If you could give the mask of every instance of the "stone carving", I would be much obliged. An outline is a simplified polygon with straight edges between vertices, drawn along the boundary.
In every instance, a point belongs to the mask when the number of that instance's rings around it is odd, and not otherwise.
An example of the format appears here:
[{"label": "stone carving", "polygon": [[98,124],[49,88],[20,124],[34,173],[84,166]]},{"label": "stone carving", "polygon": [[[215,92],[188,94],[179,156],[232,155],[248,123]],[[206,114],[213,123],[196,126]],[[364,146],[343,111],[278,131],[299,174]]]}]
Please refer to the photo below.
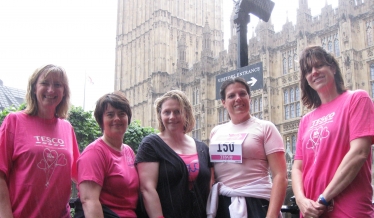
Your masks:
[{"label": "stone carving", "polygon": [[294,121],[296,122],[286,123],[285,123],[283,127],[284,131],[288,131],[298,129],[299,125],[299,121]]}]

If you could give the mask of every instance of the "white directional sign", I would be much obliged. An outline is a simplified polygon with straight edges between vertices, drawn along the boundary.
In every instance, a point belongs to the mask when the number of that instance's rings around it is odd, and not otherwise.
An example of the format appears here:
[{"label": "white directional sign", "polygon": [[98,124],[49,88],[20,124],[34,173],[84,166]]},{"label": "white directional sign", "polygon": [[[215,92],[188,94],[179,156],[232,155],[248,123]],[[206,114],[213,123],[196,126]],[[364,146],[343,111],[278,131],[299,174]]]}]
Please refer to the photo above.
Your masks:
[{"label": "white directional sign", "polygon": [[216,76],[216,99],[220,99],[220,88],[223,82],[230,78],[242,77],[246,80],[248,85],[250,86],[250,90],[252,91],[260,89],[264,88],[263,87],[263,64],[264,63],[260,62],[255,64],[243,67],[239,69],[224,73]]},{"label": "white directional sign", "polygon": [[253,86],[256,84],[257,80],[256,78],[252,77],[251,76],[251,80],[247,82],[248,85]]}]

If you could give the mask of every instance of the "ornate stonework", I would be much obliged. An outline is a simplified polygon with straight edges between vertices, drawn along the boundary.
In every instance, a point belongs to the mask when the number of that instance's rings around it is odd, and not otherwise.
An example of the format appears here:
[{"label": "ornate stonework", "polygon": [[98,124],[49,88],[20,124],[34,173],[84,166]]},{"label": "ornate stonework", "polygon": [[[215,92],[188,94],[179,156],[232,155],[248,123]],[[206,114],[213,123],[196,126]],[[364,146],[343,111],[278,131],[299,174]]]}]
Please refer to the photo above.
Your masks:
[{"label": "ornate stonework", "polygon": [[[231,35],[228,50],[223,50],[222,9],[222,0],[190,1],[175,1],[163,0],[147,2],[143,0],[120,0],[118,12],[115,83],[115,89],[123,91],[129,98],[133,112],[133,119],[141,120],[142,125],[157,127],[153,103],[155,99],[170,89],[181,89],[189,96],[194,108],[195,115],[199,123],[192,135],[208,143],[210,130],[224,119],[223,107],[220,100],[216,100],[215,76],[236,69],[237,49],[236,29],[231,15],[231,32],[226,34]],[[339,1],[339,7],[334,9],[330,5],[326,5],[318,16],[312,17],[307,1],[299,0],[296,25],[287,21],[280,32],[275,32],[271,21],[267,23],[260,21],[248,43],[248,65],[263,61],[264,89],[253,91],[252,98],[261,98],[261,110],[256,112],[256,116],[272,121],[278,128],[285,140],[296,136],[300,117],[309,111],[302,104],[301,99],[302,93],[294,94],[292,103],[296,106],[299,101],[298,111],[294,108],[293,115],[286,117],[285,90],[294,90],[298,87],[300,78],[298,56],[307,45],[320,45],[335,55],[339,62],[346,86],[351,89],[364,89],[369,92],[371,90],[370,65],[374,63],[373,53],[374,47],[366,26],[368,22],[374,21],[374,0],[360,1],[353,1],[349,4],[345,1]]]}]

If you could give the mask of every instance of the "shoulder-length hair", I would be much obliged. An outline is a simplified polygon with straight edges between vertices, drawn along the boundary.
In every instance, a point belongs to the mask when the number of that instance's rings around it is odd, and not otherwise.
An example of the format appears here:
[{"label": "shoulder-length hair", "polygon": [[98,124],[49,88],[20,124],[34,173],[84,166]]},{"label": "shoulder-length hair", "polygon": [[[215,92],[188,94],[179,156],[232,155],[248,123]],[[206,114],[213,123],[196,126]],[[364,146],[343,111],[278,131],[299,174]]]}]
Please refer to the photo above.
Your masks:
[{"label": "shoulder-length hair", "polygon": [[161,132],[165,131],[165,127],[163,123],[162,122],[161,115],[162,105],[165,101],[169,99],[173,99],[177,101],[180,105],[182,118],[184,122],[184,133],[188,133],[192,131],[195,125],[195,118],[194,116],[192,107],[190,102],[184,92],[183,92],[179,90],[171,90],[155,100],[155,105],[158,122],[158,130]]},{"label": "shoulder-length hair", "polygon": [[304,49],[301,54],[299,61],[301,73],[301,78],[300,85],[302,92],[302,101],[304,105],[308,108],[315,108],[319,107],[322,103],[320,98],[318,94],[314,89],[310,87],[306,78],[306,75],[311,72],[313,67],[322,64],[330,67],[331,69],[336,71],[334,75],[334,79],[338,94],[341,94],[347,90],[344,85],[344,81],[342,75],[339,65],[336,59],[330,54],[325,51],[322,47],[318,46],[311,46]]},{"label": "shoulder-length hair", "polygon": [[69,86],[68,79],[66,72],[62,67],[50,64],[48,64],[36,69],[29,79],[28,84],[26,95],[26,105],[25,113],[32,116],[36,116],[38,112],[38,104],[35,92],[37,82],[42,73],[44,78],[50,74],[54,74],[58,75],[61,80],[62,84],[64,87],[64,95],[61,101],[57,106],[55,110],[55,117],[62,118],[64,119],[68,117],[68,112],[70,104],[70,90]]},{"label": "shoulder-length hair", "polygon": [[106,94],[99,98],[96,104],[94,115],[95,119],[99,125],[102,131],[103,131],[103,116],[105,112],[108,107],[108,105],[110,105],[116,109],[122,110],[123,111],[127,114],[128,120],[128,124],[130,124],[132,115],[130,104],[128,100],[125,96],[123,92],[119,91],[114,91],[116,92]]}]

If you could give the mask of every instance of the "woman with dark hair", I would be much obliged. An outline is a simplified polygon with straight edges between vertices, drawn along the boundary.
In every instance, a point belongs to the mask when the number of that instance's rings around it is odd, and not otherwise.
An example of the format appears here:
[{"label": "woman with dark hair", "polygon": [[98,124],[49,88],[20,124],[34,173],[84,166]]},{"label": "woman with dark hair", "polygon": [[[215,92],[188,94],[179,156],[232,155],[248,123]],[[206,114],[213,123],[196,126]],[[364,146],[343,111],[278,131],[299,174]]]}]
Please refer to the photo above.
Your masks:
[{"label": "woman with dark hair", "polygon": [[146,214],[145,217],[158,218],[164,217],[169,218],[201,218],[206,217],[206,204],[212,181],[213,170],[209,158],[209,153],[207,145],[188,136],[187,133],[191,132],[195,125],[195,119],[193,113],[192,107],[187,97],[182,91],[177,90],[173,90],[166,93],[155,101],[156,112],[159,124],[159,134],[153,134],[146,137],[141,142],[136,158],[136,162],[139,174],[141,195],[142,196],[140,208]]},{"label": "woman with dark hair", "polygon": [[207,209],[209,217],[233,218],[240,217],[262,217],[273,218],[281,216],[280,209],[285,197],[287,184],[287,175],[283,141],[280,134],[274,124],[268,121],[258,119],[250,115],[250,89],[246,81],[239,77],[227,79],[222,85],[220,90],[221,100],[224,107],[227,111],[231,120],[227,123],[214,127],[210,135],[210,143],[209,148],[212,162],[214,162],[215,179],[217,183],[213,186]]},{"label": "woman with dark hair", "polygon": [[61,67],[49,64],[36,69],[29,79],[26,97],[26,110],[12,113],[5,118],[0,129],[0,217],[9,217],[20,218],[29,217],[33,218],[40,217],[59,217],[66,218],[70,217],[69,203],[72,179],[76,182],[77,175],[76,162],[79,156],[78,146],[73,128],[69,122],[65,120],[68,114],[70,99],[70,91],[66,71]]},{"label": "woman with dark hair", "polygon": [[292,185],[296,200],[303,217],[374,217],[374,209],[372,203],[373,190],[371,184],[371,146],[374,141],[374,107],[372,101],[366,92],[361,90],[351,91],[346,91],[338,63],[334,57],[319,46],[311,46],[303,50],[300,59],[302,100],[305,106],[314,109],[301,118],[299,128],[295,158],[292,170]]},{"label": "woman with dark hair", "polygon": [[78,160],[78,173],[79,199],[76,203],[76,212],[75,217],[136,217],[135,211],[138,198],[139,181],[137,172],[134,165],[135,155],[132,149],[127,145],[123,144],[123,139],[128,126],[131,122],[132,115],[129,102],[121,91],[118,91],[102,96],[97,102],[94,114],[95,118],[103,133],[103,136],[93,142],[85,148]]}]

